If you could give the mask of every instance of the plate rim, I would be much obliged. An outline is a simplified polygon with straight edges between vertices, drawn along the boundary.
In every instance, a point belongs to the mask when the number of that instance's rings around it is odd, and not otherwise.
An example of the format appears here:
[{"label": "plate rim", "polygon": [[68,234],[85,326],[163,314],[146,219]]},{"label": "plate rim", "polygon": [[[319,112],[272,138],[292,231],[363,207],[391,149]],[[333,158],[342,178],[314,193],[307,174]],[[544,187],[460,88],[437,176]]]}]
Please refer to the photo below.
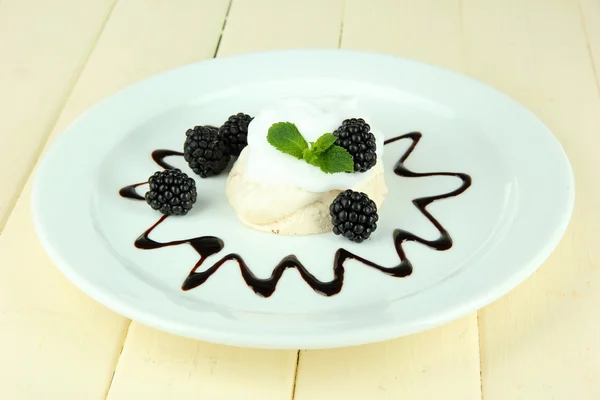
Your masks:
[{"label": "plate rim", "polygon": [[[432,328],[459,318],[480,308],[503,296],[524,281],[538,269],[554,250],[561,240],[570,222],[575,202],[575,183],[573,170],[563,146],[549,128],[534,114],[527,108],[499,90],[468,76],[433,65],[402,57],[374,52],[350,50],[303,49],[299,50],[277,50],[236,55],[196,62],[163,72],[127,86],[113,93],[88,109],[65,128],[42,156],[34,173],[33,185],[31,195],[31,212],[36,233],[46,253],[57,268],[74,284],[88,296],[121,315],[146,325],[182,336],[224,344],[248,347],[285,349],[341,347],[381,341],[411,334]],[[291,54],[313,54],[315,53],[339,54],[343,53],[360,57],[380,57],[424,67],[443,74],[450,74],[490,91],[524,111],[537,121],[546,131],[551,141],[560,151],[568,183],[567,203],[563,211],[563,217],[541,249],[528,265],[524,265],[501,283],[495,286],[493,292],[483,293],[478,296],[470,296],[468,301],[463,301],[459,307],[441,309],[434,317],[411,326],[393,329],[388,325],[382,325],[377,329],[371,326],[366,332],[353,330],[349,333],[337,334],[332,337],[316,334],[307,339],[305,333],[297,337],[288,333],[284,339],[271,337],[268,339],[211,329],[196,325],[191,329],[174,321],[169,321],[148,312],[119,301],[77,273],[77,268],[69,267],[59,251],[52,244],[52,240],[47,229],[41,221],[40,175],[38,171],[45,166],[50,154],[60,148],[62,142],[68,140],[76,131],[75,127],[99,106],[108,102],[120,94],[160,77],[208,63],[236,62],[253,57],[271,57],[275,55],[283,56]]]}]

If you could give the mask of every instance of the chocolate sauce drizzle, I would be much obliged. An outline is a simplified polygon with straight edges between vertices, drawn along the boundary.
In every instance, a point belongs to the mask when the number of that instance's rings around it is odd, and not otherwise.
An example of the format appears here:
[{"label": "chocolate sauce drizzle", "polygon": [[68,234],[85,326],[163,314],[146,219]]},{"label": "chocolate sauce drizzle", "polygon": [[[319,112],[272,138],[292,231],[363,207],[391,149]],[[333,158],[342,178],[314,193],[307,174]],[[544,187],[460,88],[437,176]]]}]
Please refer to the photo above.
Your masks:
[{"label": "chocolate sauce drizzle", "polygon": [[165,247],[181,245],[182,244],[189,244],[201,257],[197,265],[198,267],[204,259],[223,250],[224,244],[222,240],[213,236],[203,236],[189,239],[179,240],[168,242],[158,242],[149,238],[150,233],[169,216],[164,215],[153,225],[141,235],[138,237],[134,243],[135,247],[146,250],[151,250]]},{"label": "chocolate sauce drizzle", "polygon": [[[449,176],[458,178],[463,182],[457,189],[444,194],[414,199],[412,204],[438,229],[439,237],[434,240],[426,240],[404,230],[396,229],[393,233],[394,244],[399,260],[397,265],[390,267],[382,266],[342,248],[338,249],[335,254],[333,263],[334,277],[331,281],[320,281],[305,268],[295,255],[287,255],[276,265],[270,277],[263,279],[256,277],[240,255],[232,253],[225,256],[204,271],[197,271],[209,256],[219,253],[224,247],[223,241],[217,237],[207,236],[161,243],[149,238],[150,233],[159,225],[166,220],[168,216],[163,216],[152,226],[136,239],[135,244],[137,248],[148,250],[169,246],[188,244],[197,252],[200,258],[183,282],[182,290],[186,291],[202,285],[227,261],[236,261],[245,282],[260,296],[269,297],[275,292],[278,283],[286,269],[295,268],[306,283],[316,292],[325,296],[331,296],[339,293],[342,289],[345,269],[344,265],[347,260],[354,259],[367,266],[378,270],[393,277],[406,277],[412,273],[413,267],[402,247],[403,243],[414,241],[439,251],[447,250],[452,247],[452,239],[448,231],[426,209],[428,205],[438,200],[458,196],[471,186],[471,177],[465,173],[443,172],[417,173],[406,168],[404,164],[417,145],[423,135],[419,132],[412,132],[384,141],[385,145],[404,139],[409,139],[413,141],[394,167],[394,173],[400,177],[413,178],[435,176]],[[163,160],[166,156],[182,156],[182,153],[168,150],[157,150],[152,153],[152,158],[164,169],[174,168]],[[139,184],[125,186],[120,192],[121,196],[133,199],[144,199],[134,191]]]},{"label": "chocolate sauce drizzle", "polygon": [[143,183],[139,183],[126,186],[119,190],[119,193],[122,197],[134,200],[145,200],[144,196],[141,195],[137,193],[136,188],[137,187],[148,183],[146,182],[141,182]]},{"label": "chocolate sauce drizzle", "polygon": [[164,161],[165,158],[171,156],[183,156],[184,153],[176,151],[161,149],[152,152],[151,156],[154,161],[160,166],[165,169],[172,169],[176,168],[169,164]]}]

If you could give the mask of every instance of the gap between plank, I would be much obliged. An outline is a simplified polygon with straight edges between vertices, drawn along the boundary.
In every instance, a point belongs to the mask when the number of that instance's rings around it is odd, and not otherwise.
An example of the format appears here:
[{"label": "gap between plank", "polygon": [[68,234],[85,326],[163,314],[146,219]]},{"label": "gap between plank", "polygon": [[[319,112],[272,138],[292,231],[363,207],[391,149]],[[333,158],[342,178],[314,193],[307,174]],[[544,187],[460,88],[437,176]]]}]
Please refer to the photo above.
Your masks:
[{"label": "gap between plank", "polygon": [[[343,35],[344,29],[344,22],[345,12],[347,0],[343,0],[342,4],[341,17],[341,21],[340,25],[338,41],[337,45],[338,49],[342,48]],[[297,354],[292,391],[292,395],[291,400],[294,400],[296,396],[296,392],[298,376],[299,367],[301,354],[301,350],[298,350]]]},{"label": "gap between plank", "polygon": [[129,321],[122,337],[122,342],[121,349],[114,363],[114,365],[113,372],[108,385],[107,386],[105,393],[105,399],[107,399],[113,382],[117,367],[119,361],[125,346],[129,330],[131,326],[132,321],[130,319]]},{"label": "gap between plank", "polygon": [[481,400],[483,400],[484,399],[483,394],[483,376],[482,372],[483,370],[482,353],[481,336],[480,331],[481,333],[479,318],[479,312],[476,312],[476,318],[477,338],[478,350],[479,366],[480,388],[480,394]]},{"label": "gap between plank", "polygon": [[213,56],[213,58],[216,58],[218,54],[225,29],[230,11],[234,0],[230,0],[228,6],[221,29],[219,37],[217,41],[217,42]]},{"label": "gap between plank", "polygon": [[50,139],[51,134],[56,127],[57,123],[74,91],[77,84],[97,44],[116,5],[119,0],[115,0],[108,12],[99,30],[97,35],[94,39],[90,48],[75,77],[68,93],[57,112],[55,117],[45,138],[37,149],[35,159],[29,169],[27,174],[23,177],[18,190],[13,197],[7,204],[5,216],[0,219],[0,236],[2,233],[4,228],[8,222],[21,195],[27,182],[31,176],[36,164],[40,160],[43,151]]},{"label": "gap between plank", "polygon": [[296,395],[296,390],[298,374],[300,360],[300,356],[301,350],[298,350],[297,352],[297,356],[296,360],[294,377],[292,391],[292,395],[291,400],[294,400]]},{"label": "gap between plank", "polygon": [[[105,393],[105,399],[108,399],[112,386],[120,358],[124,349],[127,339],[129,330],[133,321],[129,319],[129,322],[123,336],[122,344],[120,352],[114,364],[113,373],[110,380]],[[217,57],[221,42],[225,29],[227,22],[228,17],[234,0],[230,0],[226,12],[223,23],[213,56],[213,59]],[[112,13],[112,8],[110,13]],[[104,29],[104,24],[102,29]]]},{"label": "gap between plank", "polygon": [[[461,62],[460,67],[466,74],[468,71],[468,62],[466,54],[464,35],[465,37],[465,24],[464,5],[463,0],[458,0],[459,14],[458,13],[460,34],[460,54]],[[476,313],[477,345],[477,354],[479,362],[479,380],[480,398],[483,400],[483,365],[482,356],[481,333],[479,316],[479,310]]]},{"label": "gap between plank", "polygon": [[464,7],[463,0],[458,0],[459,8],[459,12],[458,19],[459,17],[460,41],[460,50],[459,48],[461,60],[460,68],[466,73],[468,72],[467,67],[467,59],[464,39],[465,33],[464,34],[465,28]]},{"label": "gap between plank", "polygon": [[339,34],[337,47],[340,49],[342,48],[342,44],[344,28],[344,21],[346,6],[347,0],[343,0],[342,5],[341,16],[341,20]]},{"label": "gap between plank", "polygon": [[600,80],[598,79],[598,75],[596,67],[595,60],[591,46],[590,39],[584,15],[584,12],[581,3],[582,0],[578,1],[578,6],[580,17],[582,27],[585,38],[586,45],[590,61],[596,84],[597,90],[600,97]]}]

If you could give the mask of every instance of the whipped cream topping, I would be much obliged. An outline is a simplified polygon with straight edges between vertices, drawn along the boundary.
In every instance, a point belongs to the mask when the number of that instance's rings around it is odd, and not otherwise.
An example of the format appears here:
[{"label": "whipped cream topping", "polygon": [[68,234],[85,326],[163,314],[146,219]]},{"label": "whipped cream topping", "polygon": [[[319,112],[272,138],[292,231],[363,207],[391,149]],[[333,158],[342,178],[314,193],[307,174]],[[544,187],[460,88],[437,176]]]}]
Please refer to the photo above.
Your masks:
[{"label": "whipped cream topping", "polygon": [[353,118],[362,118],[371,126],[371,130],[376,138],[378,160],[380,164],[383,148],[383,134],[374,129],[365,113],[359,109],[355,100],[344,98],[312,98],[310,99],[284,99],[258,113],[250,124],[248,131],[248,145],[245,150],[247,154],[245,175],[246,179],[259,183],[282,184],[294,186],[310,192],[324,192],[332,190],[342,190],[359,186],[360,184],[373,178],[375,167],[363,173],[345,173],[325,174],[318,168],[279,151],[270,145],[267,140],[267,133],[272,124],[279,122],[290,122],[295,124],[307,142],[313,142],[324,133],[331,133],[341,125],[344,119]]}]

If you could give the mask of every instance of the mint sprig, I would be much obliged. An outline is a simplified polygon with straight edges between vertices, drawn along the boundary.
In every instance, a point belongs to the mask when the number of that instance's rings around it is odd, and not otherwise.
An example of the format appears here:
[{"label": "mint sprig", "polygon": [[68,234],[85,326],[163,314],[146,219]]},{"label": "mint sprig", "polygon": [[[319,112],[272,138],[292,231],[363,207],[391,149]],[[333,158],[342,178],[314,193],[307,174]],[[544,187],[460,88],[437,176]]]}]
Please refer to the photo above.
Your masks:
[{"label": "mint sprig", "polygon": [[316,160],[312,165],[318,166],[324,173],[349,172],[354,172],[354,165],[353,158],[347,150],[339,146],[333,145],[320,156]]},{"label": "mint sprig", "polygon": [[294,123],[286,122],[279,122],[274,124],[269,128],[267,136],[267,141],[275,148],[281,152],[292,156],[298,159],[304,159],[307,163],[319,168],[325,173],[354,172],[354,167],[353,158],[347,150],[335,144],[337,137],[330,133],[326,133],[321,136],[314,142],[310,142],[310,147]]},{"label": "mint sprig", "polygon": [[280,122],[274,124],[269,128],[267,138],[268,142],[274,147],[283,153],[291,155],[299,159],[303,159],[303,152],[308,149],[308,144],[297,128],[295,124],[287,122]]},{"label": "mint sprig", "polygon": [[311,148],[315,153],[320,154],[324,152],[333,146],[338,137],[330,133],[325,133],[317,139],[317,141],[311,144]]}]

